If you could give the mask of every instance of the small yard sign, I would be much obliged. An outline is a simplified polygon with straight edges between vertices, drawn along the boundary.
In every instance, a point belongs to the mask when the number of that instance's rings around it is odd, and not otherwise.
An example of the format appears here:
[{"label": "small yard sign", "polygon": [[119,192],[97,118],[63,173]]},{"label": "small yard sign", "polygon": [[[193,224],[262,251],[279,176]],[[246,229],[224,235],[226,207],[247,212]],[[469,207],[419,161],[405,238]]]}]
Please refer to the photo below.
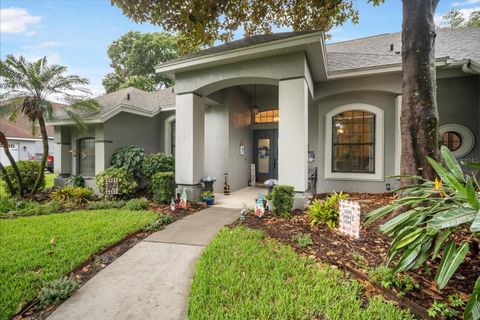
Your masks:
[{"label": "small yard sign", "polygon": [[339,204],[339,213],[340,211],[339,220],[339,229],[341,233],[358,239],[360,236],[360,222],[361,208],[359,202],[345,200],[341,200]]},{"label": "small yard sign", "polygon": [[118,195],[118,178],[107,178],[105,181],[105,194],[108,195]]}]

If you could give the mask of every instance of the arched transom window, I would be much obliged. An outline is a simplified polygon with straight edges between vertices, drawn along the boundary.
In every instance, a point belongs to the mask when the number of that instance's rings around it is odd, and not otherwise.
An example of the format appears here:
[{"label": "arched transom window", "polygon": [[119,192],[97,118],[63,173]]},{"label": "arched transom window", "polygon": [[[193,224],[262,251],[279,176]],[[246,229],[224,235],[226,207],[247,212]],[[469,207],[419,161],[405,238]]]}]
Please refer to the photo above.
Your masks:
[{"label": "arched transom window", "polygon": [[326,114],[325,133],[325,179],[332,179],[363,180],[372,180],[381,181],[384,179],[383,138],[383,128],[384,114],[383,110],[375,106],[364,104],[351,104],[338,107],[332,110]]},{"label": "arched transom window", "polygon": [[260,123],[277,123],[279,120],[279,110],[277,109],[270,109],[272,110],[267,110],[255,113],[255,123],[259,124]]}]

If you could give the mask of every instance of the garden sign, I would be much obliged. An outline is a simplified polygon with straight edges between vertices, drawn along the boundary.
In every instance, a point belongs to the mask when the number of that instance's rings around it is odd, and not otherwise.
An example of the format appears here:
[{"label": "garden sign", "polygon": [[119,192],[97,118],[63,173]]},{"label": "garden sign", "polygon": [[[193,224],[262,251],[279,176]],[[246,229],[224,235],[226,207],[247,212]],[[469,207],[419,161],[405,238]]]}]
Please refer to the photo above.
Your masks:
[{"label": "garden sign", "polygon": [[360,222],[361,208],[359,202],[345,200],[341,200],[339,204],[339,227],[340,233],[353,237],[357,239],[360,238]]}]

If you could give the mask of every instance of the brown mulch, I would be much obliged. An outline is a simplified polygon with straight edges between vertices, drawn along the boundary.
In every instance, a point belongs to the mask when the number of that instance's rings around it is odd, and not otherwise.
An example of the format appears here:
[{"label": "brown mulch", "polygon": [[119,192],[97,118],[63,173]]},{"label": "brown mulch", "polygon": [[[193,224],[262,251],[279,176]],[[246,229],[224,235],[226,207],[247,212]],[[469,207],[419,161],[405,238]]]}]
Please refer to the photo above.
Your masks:
[{"label": "brown mulch", "polygon": [[[86,261],[73,270],[68,276],[74,279],[78,283],[79,287],[83,286],[86,282],[95,276],[99,272],[104,269],[115,260],[148,236],[153,233],[141,230],[131,234],[122,240],[101,250],[92,256]],[[29,319],[42,320],[47,318],[60,304],[44,307],[40,304],[38,300],[35,300],[23,307],[22,310],[11,320],[25,320]],[[207,207],[204,203],[190,203],[186,209],[177,209],[172,212],[169,205],[151,205],[150,209],[158,213],[168,214],[172,216],[174,222],[199,211]]]},{"label": "brown mulch", "polygon": [[[368,270],[386,262],[391,239],[378,231],[378,227],[386,221],[382,218],[368,226],[362,225],[359,239],[350,238],[339,233],[337,229],[330,229],[326,226],[310,227],[309,218],[302,210],[295,210],[289,219],[276,216],[267,211],[266,215],[261,219],[249,214],[244,221],[237,221],[230,226],[242,225],[250,228],[263,230],[266,235],[289,245],[303,254],[314,255],[319,259],[349,272],[366,285],[367,293],[381,293],[389,299],[401,305],[409,307],[417,316],[426,317],[426,311],[434,300],[448,302],[448,294],[459,293],[462,298],[466,300],[476,280],[480,275],[480,258],[478,254],[469,253],[465,260],[450,281],[448,286],[440,292],[434,283],[433,278],[440,262],[440,258],[428,262],[429,272],[422,268],[409,273],[420,286],[421,288],[406,294],[405,298],[397,298],[395,290],[387,290],[368,282]],[[360,201],[362,209],[362,217],[368,212],[392,202],[396,198],[390,194],[365,194],[349,193],[349,200]],[[296,241],[292,240],[293,236],[300,233],[309,234],[315,244],[305,249],[299,247]],[[364,259],[358,259],[359,254]],[[326,195],[319,195],[320,199]]]}]

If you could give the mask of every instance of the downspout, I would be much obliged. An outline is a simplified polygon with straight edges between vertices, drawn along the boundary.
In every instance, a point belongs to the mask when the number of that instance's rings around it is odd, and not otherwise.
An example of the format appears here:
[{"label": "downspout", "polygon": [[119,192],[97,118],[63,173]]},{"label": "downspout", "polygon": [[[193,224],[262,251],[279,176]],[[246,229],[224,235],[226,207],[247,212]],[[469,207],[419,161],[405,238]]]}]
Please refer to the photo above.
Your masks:
[{"label": "downspout", "polygon": [[468,62],[462,64],[462,70],[464,73],[475,74],[479,74],[479,72],[473,68],[472,68],[470,59]]}]

